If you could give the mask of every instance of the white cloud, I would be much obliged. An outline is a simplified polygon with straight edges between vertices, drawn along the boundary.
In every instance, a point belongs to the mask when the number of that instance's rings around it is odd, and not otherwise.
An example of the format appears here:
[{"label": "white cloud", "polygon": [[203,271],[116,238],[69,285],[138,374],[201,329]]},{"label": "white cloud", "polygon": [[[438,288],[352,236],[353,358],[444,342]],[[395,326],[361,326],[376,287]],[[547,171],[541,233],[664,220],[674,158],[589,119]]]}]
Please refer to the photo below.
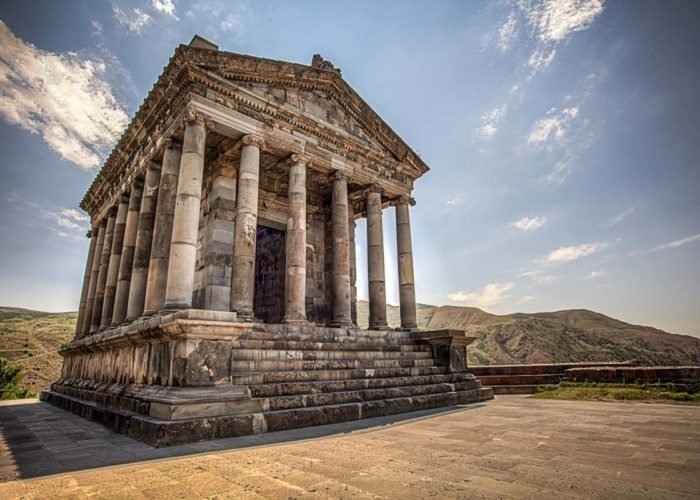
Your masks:
[{"label": "white cloud", "polygon": [[556,49],[552,49],[540,48],[533,52],[528,60],[528,65],[537,71],[541,71],[550,65],[554,59],[556,53]]},{"label": "white cloud", "polygon": [[677,248],[681,246],[695,241],[700,240],[700,234],[694,234],[696,235],[689,236],[685,238],[673,241],[669,243],[658,246],[653,250],[659,250],[673,248]]},{"label": "white cloud", "polygon": [[542,270],[535,270],[533,271],[528,271],[519,273],[517,277],[522,277],[531,278],[538,283],[542,284],[543,283],[549,283],[557,280],[559,276],[553,275],[544,275]]},{"label": "white cloud", "polygon": [[529,1],[522,1],[518,4],[524,11],[529,22],[539,39],[543,42],[560,42],[567,38],[571,33],[587,29],[604,9],[605,0],[546,0],[537,2]]},{"label": "white cloud", "polygon": [[227,13],[219,23],[219,27],[222,32],[231,31],[240,28],[242,25],[242,19],[240,15],[235,13]]},{"label": "white cloud", "polygon": [[577,107],[570,107],[562,110],[555,108],[551,108],[548,112],[547,117],[536,121],[532,127],[527,142],[530,144],[541,145],[550,141],[561,143],[566,136],[573,120],[577,117],[579,110]]},{"label": "white cloud", "polygon": [[175,6],[172,0],[152,0],[153,7],[158,11],[164,14],[172,16],[175,20],[179,20],[175,13]]},{"label": "white cloud", "polygon": [[531,296],[525,296],[523,297],[514,304],[518,305],[523,304],[531,301],[535,299],[537,297]]},{"label": "white cloud", "polygon": [[541,270],[534,270],[532,271],[528,271],[522,272],[518,274],[518,277],[533,277],[537,275],[541,274],[544,272]]},{"label": "white cloud", "polygon": [[555,58],[557,45],[563,42],[573,33],[587,29],[604,10],[604,0],[517,0],[516,5],[525,18],[531,33],[535,40],[535,46],[527,64],[533,69],[533,75],[547,68]]},{"label": "white cloud", "polygon": [[511,12],[508,18],[504,24],[499,30],[499,36],[498,47],[500,51],[504,53],[508,51],[512,46],[517,34],[517,20],[515,12]]},{"label": "white cloud", "polygon": [[636,207],[632,207],[617,215],[608,220],[607,227],[612,227],[618,224],[631,215],[636,211]]},{"label": "white cloud", "polygon": [[551,252],[541,260],[545,263],[549,263],[566,262],[578,259],[579,258],[587,256],[600,251],[607,245],[599,242],[590,243],[566,247],[561,247]]},{"label": "white cloud", "polygon": [[526,217],[512,223],[511,222],[511,226],[524,231],[529,231],[534,230],[540,227],[546,223],[547,219],[543,216],[537,216],[532,218]]},{"label": "white cloud", "polygon": [[482,126],[476,130],[477,135],[485,139],[492,137],[499,129],[495,126],[507,115],[507,106],[505,105],[498,106],[490,111],[482,115]]},{"label": "white cloud", "polygon": [[92,20],[91,24],[94,30],[91,34],[91,36],[99,36],[103,34],[104,29],[102,23],[96,20]]},{"label": "white cloud", "polygon": [[127,12],[120,9],[117,5],[113,5],[113,12],[115,17],[119,24],[127,28],[131,32],[137,34],[141,34],[152,21],[152,17],[150,15],[138,8],[135,8]]},{"label": "white cloud", "polygon": [[41,135],[45,142],[64,159],[86,169],[96,168],[101,161],[101,154],[113,145],[128,122],[128,116],[113,94],[111,87],[105,78],[106,65],[101,59],[83,57],[73,52],[57,53],[42,50],[16,37],[4,23],[0,20],[0,114],[9,122]]},{"label": "white cloud", "polygon": [[501,303],[508,297],[507,292],[515,287],[515,284],[511,282],[505,283],[494,283],[486,285],[483,289],[474,292],[466,291],[459,291],[447,295],[450,299],[456,302],[462,302],[468,305],[478,307],[486,307],[495,305]]},{"label": "white cloud", "polygon": [[41,209],[41,216],[46,219],[51,221],[56,225],[49,227],[60,236],[72,238],[80,238],[89,229],[88,216],[74,209],[67,209],[55,210]]},{"label": "white cloud", "polygon": [[595,278],[603,277],[607,274],[605,272],[599,271],[591,271],[589,275],[587,277],[592,279]]},{"label": "white cloud", "polygon": [[463,198],[460,194],[456,196],[447,200],[445,204],[449,207],[455,207],[462,206],[463,204]]}]

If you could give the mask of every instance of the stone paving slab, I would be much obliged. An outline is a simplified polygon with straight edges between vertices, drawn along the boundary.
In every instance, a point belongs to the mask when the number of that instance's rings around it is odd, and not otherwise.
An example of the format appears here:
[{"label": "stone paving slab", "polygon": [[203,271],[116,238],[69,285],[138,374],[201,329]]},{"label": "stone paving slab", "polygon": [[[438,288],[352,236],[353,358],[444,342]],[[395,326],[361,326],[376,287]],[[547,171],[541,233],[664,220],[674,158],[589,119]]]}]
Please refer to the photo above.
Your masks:
[{"label": "stone paving slab", "polygon": [[0,478],[0,498],[84,497],[167,498],[429,498],[700,498],[700,407],[694,406],[536,400],[504,395],[491,403],[327,426],[167,448],[154,449],[44,403],[0,403]]}]

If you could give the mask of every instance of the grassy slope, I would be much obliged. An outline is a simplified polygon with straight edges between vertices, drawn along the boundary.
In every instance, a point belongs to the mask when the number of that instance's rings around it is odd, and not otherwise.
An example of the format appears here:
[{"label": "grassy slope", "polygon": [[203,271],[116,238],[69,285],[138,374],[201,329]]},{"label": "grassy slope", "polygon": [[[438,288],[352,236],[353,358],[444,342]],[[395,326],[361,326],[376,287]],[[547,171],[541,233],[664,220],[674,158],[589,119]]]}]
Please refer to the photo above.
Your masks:
[{"label": "grassy slope", "polygon": [[70,340],[74,334],[75,324],[77,314],[73,312],[67,313],[47,313],[18,308],[0,307],[0,357],[8,358],[13,364],[19,364],[24,367],[25,375],[24,382],[29,383],[33,390],[38,391],[47,388],[51,382],[57,379],[61,369],[62,359],[57,352],[60,345]]},{"label": "grassy slope", "polygon": [[[476,336],[477,340],[469,349],[470,362],[477,364],[510,364],[589,361],[619,361],[635,359],[650,365],[700,365],[700,339],[689,336],[670,334],[654,328],[628,324],[589,310],[571,310],[548,313],[493,315],[476,308],[451,306],[438,307],[421,305],[419,309],[419,327],[429,329],[451,328],[465,330],[470,335]],[[399,326],[398,307],[389,306],[388,319],[391,326]],[[358,303],[358,319],[366,325],[367,303],[362,301]]]}]

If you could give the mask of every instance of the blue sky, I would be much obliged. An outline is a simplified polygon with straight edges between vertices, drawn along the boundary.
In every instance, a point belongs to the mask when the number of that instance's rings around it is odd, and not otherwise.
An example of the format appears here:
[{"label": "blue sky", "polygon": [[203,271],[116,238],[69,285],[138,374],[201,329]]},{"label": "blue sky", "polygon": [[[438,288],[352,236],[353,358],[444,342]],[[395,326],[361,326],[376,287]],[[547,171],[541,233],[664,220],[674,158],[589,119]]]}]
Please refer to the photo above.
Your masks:
[{"label": "blue sky", "polygon": [[[196,32],[230,51],[309,64],[317,51],[343,69],[343,76],[433,169],[416,186],[412,218],[418,301],[423,303],[473,305],[497,314],[587,308],[630,322],[700,336],[700,134],[697,119],[700,114],[700,4],[690,1],[618,1],[583,0],[495,2],[406,1],[302,2],[145,0],[124,2],[22,0],[0,3],[0,289],[0,304],[55,311],[76,309],[87,248],[87,218],[76,207],[110,148],[151,87],[179,43],[187,43]],[[393,212],[385,211],[388,302],[398,303]],[[358,224],[359,296],[366,297],[364,223]]]}]

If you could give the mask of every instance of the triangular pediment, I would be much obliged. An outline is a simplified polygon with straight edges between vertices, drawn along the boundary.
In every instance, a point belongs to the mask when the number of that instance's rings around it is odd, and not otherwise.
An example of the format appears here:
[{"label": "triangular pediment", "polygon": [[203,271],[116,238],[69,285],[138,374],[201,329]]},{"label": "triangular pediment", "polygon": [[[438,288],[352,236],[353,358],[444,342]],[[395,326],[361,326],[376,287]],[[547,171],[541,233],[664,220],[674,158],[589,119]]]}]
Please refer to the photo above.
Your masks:
[{"label": "triangular pediment", "polygon": [[282,113],[296,114],[303,119],[312,120],[328,131],[335,133],[361,146],[365,146],[403,165],[414,179],[419,177],[429,169],[418,156],[342,78],[339,70],[334,69],[331,63],[323,60],[324,67],[314,67],[189,46],[180,46],[187,63],[207,73],[212,73],[236,87],[257,97]]}]

